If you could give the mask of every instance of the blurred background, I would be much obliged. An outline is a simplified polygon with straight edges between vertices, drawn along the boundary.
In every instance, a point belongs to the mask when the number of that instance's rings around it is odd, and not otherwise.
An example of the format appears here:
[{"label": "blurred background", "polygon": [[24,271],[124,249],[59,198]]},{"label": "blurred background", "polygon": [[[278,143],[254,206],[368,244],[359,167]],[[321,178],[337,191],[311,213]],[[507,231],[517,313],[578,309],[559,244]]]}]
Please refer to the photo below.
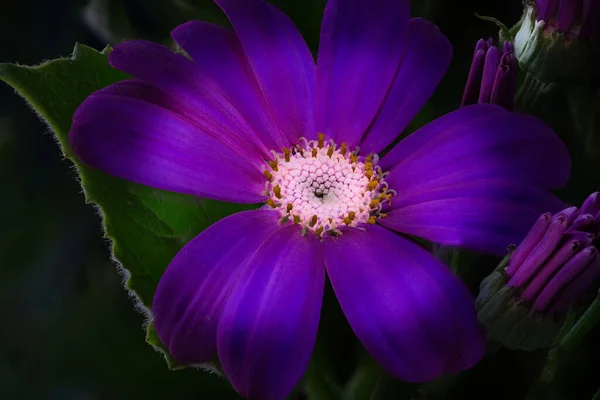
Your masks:
[{"label": "blurred background", "polygon": [[[144,341],[143,316],[134,310],[116,267],[110,260],[109,243],[104,239],[99,217],[92,206],[86,205],[71,162],[63,159],[48,129],[7,84],[0,83],[0,288],[0,399],[188,399],[208,399],[237,398],[226,382],[214,375],[193,370],[169,372],[165,361]],[[169,30],[191,18],[226,24],[224,17],[210,0],[3,0],[0,15],[0,61],[32,65],[52,58],[69,56],[76,40],[100,50],[107,44],[133,38],[143,38],[168,44]],[[492,23],[478,19],[474,13],[496,17],[510,27],[519,20],[522,9],[520,0],[487,1],[459,0],[414,0],[413,14],[435,21],[454,46],[454,60],[447,75],[428,105],[411,128],[458,107],[476,41],[480,38],[497,37],[497,27]],[[313,49],[317,48],[320,21],[325,0],[278,0],[273,2],[293,19]],[[523,391],[527,380],[518,356],[500,354],[490,362],[507,364],[512,369],[507,376],[513,376],[511,393]],[[505,382],[500,380],[487,398],[509,398]],[[581,382],[577,393],[592,393],[596,388]],[[489,365],[476,373],[483,377]],[[481,378],[481,386],[492,384]]]}]

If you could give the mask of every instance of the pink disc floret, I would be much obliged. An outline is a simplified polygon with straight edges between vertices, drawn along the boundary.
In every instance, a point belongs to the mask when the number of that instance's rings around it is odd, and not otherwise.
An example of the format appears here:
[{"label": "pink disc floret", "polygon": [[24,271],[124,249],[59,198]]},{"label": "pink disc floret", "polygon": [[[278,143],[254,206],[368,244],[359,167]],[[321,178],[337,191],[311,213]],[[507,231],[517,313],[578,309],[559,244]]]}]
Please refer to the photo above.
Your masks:
[{"label": "pink disc floret", "polygon": [[267,206],[280,211],[283,222],[291,221],[302,226],[304,235],[310,231],[321,237],[324,233],[339,235],[341,226],[357,227],[361,224],[368,223],[374,224],[377,219],[386,217],[382,210],[384,204],[389,204],[395,192],[389,189],[385,179],[385,174],[377,164],[378,159],[377,154],[359,158],[358,149],[350,153],[344,143],[339,147],[331,140],[325,142],[324,135],[319,134],[319,139],[310,141],[301,138],[300,144],[280,152],[273,151],[273,160],[269,162],[264,172],[267,179],[265,193],[268,197]]}]

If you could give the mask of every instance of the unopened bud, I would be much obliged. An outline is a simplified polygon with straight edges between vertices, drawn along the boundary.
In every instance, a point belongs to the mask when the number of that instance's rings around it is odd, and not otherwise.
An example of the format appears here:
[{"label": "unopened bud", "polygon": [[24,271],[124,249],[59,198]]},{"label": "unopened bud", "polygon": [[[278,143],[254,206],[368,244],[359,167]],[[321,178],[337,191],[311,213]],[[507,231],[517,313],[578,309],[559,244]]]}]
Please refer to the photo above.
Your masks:
[{"label": "unopened bud", "polygon": [[499,105],[509,110],[513,111],[516,89],[518,64],[514,54],[514,46],[512,42],[508,41],[504,42],[502,51],[494,46],[491,38],[486,41],[482,39],[477,42],[471,67],[462,100],[461,106],[465,106],[480,103],[487,103]]},{"label": "unopened bud", "polygon": [[593,193],[583,204],[580,209],[570,207],[554,215],[548,213],[541,215],[526,237],[518,247],[511,249],[510,253],[492,274],[482,282],[477,300],[478,316],[493,339],[512,349],[532,350],[550,345],[563,325],[567,309],[582,298],[600,276],[600,262],[596,240],[600,225],[600,193]]},{"label": "unopened bud", "polygon": [[562,83],[572,85],[588,85],[597,86],[600,82],[600,69],[597,64],[600,59],[600,25],[597,21],[600,17],[599,1],[571,0],[537,0],[526,4],[523,16],[519,23],[510,31],[515,34],[515,54],[522,69],[532,74],[538,81],[548,83]]}]

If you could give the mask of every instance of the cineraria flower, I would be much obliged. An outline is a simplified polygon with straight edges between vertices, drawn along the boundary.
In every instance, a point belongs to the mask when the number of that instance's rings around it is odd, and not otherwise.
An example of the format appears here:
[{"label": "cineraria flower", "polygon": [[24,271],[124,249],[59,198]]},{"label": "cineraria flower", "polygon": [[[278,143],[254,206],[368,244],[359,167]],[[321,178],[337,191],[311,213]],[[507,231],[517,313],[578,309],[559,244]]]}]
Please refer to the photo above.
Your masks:
[{"label": "cineraria flower", "polygon": [[[488,333],[495,339],[510,347],[528,350],[546,346],[551,343],[562,325],[562,314],[574,302],[580,299],[596,282],[600,274],[600,260],[597,247],[597,236],[600,231],[600,193],[596,192],[589,196],[580,208],[570,207],[556,214],[544,213],[537,220],[525,238],[492,274],[482,282],[482,289],[477,301],[481,320],[488,328]],[[524,327],[518,330],[519,324]]]},{"label": "cineraria flower", "polygon": [[180,363],[202,363],[217,355],[226,375],[240,395],[253,399],[282,399],[290,392],[306,368],[315,341],[326,274],[352,328],[367,350],[394,376],[411,382],[425,381],[470,367],[481,359],[485,346],[470,293],[436,258],[401,233],[443,243],[500,254],[507,244],[521,239],[540,212],[559,209],[561,203],[545,190],[566,184],[571,163],[565,145],[540,121],[487,104],[465,107],[440,118],[415,132],[381,158],[378,154],[393,141],[428,99],[444,74],[451,57],[451,46],[435,25],[418,18],[409,19],[409,0],[329,0],[325,10],[316,65],[300,33],[283,13],[261,0],[216,0],[233,25],[234,31],[193,20],[175,29],[171,36],[190,58],[148,41],[129,41],[116,46],[109,56],[111,65],[135,77],[100,90],[87,98],[75,113],[70,138],[73,149],[83,161],[107,173],[156,188],[230,202],[264,203],[261,209],[234,214],[214,224],[186,245],[169,265],[158,286],[152,309],[157,334]]},{"label": "cineraria flower", "polygon": [[463,106],[480,103],[487,103],[499,105],[509,110],[514,110],[514,102],[517,84],[518,63],[514,55],[514,46],[512,42],[508,41],[504,41],[502,53],[497,47],[493,46],[493,41],[490,37],[487,41],[481,39],[477,42],[473,58],[461,104]]}]

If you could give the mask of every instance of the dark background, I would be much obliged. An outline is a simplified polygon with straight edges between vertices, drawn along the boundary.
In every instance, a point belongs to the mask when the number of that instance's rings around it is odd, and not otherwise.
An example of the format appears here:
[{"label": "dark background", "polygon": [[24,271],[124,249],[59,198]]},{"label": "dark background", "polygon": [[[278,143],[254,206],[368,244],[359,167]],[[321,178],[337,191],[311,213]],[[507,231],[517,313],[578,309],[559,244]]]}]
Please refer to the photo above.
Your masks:
[{"label": "dark background", "polygon": [[[226,382],[216,376],[191,370],[170,372],[162,357],[144,342],[143,316],[135,311],[115,265],[110,262],[109,244],[103,237],[99,218],[92,206],[86,205],[71,162],[63,159],[48,129],[7,84],[0,84],[0,399],[113,399],[138,398],[155,399],[186,398],[205,399],[236,398]],[[104,0],[90,2],[96,11],[83,18],[86,0],[2,0],[0,11],[0,61],[34,65],[52,58],[69,56],[76,41],[101,49],[109,42],[114,43],[126,38],[146,38],[164,42],[171,28],[189,19],[202,19],[219,22],[224,19],[207,0]],[[497,29],[493,24],[476,18],[475,13],[496,17],[511,27],[519,19],[522,9],[520,0],[486,1],[414,0],[413,14],[435,21],[454,46],[454,59],[449,71],[424,114],[432,118],[458,107],[475,43],[480,38],[497,37]],[[277,4],[291,16],[314,50],[318,42],[318,32],[324,0],[278,0]],[[493,360],[514,370],[501,378],[484,365],[480,370],[482,386],[496,380],[496,393],[480,394],[477,398],[513,398],[510,391],[503,391],[507,384],[498,380],[514,375],[513,391],[524,391],[517,380],[521,370],[519,357],[500,355]],[[456,398],[466,398],[469,388],[462,388]],[[593,393],[583,382],[577,392]]]}]

